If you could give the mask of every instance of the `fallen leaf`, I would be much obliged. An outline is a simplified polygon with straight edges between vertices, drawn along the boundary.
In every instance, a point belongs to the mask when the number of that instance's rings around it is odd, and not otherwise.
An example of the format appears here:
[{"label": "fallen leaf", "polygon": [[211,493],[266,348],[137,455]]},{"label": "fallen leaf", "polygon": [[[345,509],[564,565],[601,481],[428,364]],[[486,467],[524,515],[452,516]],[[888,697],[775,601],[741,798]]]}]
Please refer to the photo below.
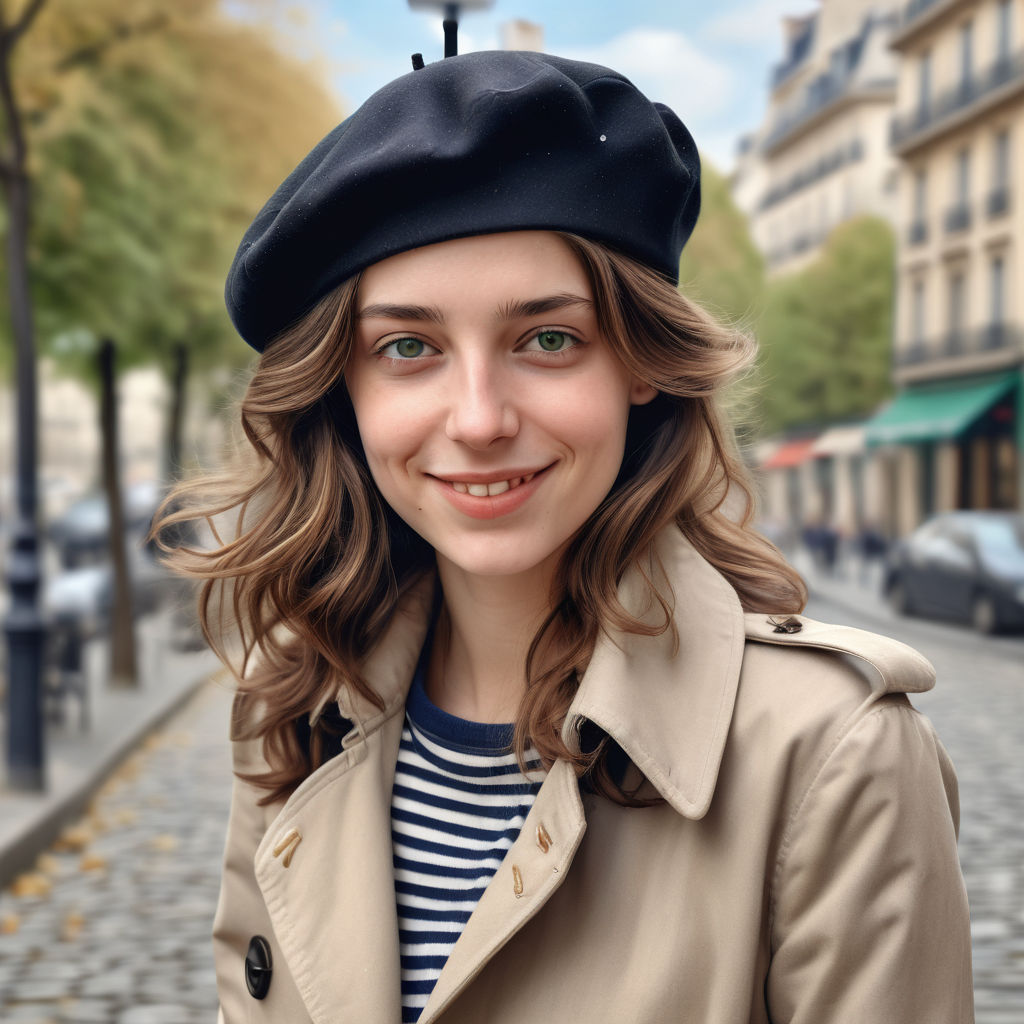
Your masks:
[{"label": "fallen leaf", "polygon": [[35,863],[35,870],[46,875],[55,875],[59,873],[60,867],[60,861],[52,855],[47,853],[43,853],[38,856]]},{"label": "fallen leaf", "polygon": [[11,891],[14,896],[19,898],[38,897],[48,896],[52,889],[52,881],[44,875],[34,872],[30,872],[17,876],[11,887]]},{"label": "fallen leaf", "polygon": [[82,931],[85,925],[85,918],[78,910],[72,910],[65,917],[62,924],[60,935],[63,941],[72,941],[78,938]]},{"label": "fallen leaf", "polygon": [[79,861],[79,869],[84,872],[95,871],[104,871],[107,867],[107,859],[97,854],[87,854]]},{"label": "fallen leaf", "polygon": [[85,849],[93,839],[93,832],[84,825],[80,824],[66,828],[53,846],[53,850],[60,852],[80,852]]},{"label": "fallen leaf", "polygon": [[12,913],[8,913],[0,917],[0,934],[10,935],[16,933],[20,926],[20,917]]}]

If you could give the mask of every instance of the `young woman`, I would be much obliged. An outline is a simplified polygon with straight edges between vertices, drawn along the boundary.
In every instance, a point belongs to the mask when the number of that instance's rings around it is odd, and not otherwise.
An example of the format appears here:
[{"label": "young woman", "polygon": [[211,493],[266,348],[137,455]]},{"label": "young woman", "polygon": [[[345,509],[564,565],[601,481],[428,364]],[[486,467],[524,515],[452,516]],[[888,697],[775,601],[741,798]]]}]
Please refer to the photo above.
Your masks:
[{"label": "young woman", "polygon": [[211,549],[175,555],[201,579],[203,621],[226,659],[239,631],[244,653],[234,714],[235,788],[214,942],[223,1020],[230,1022],[613,1022],[962,1024],[972,1019],[968,913],[956,852],[957,784],[944,750],[905,696],[932,686],[931,666],[896,641],[799,618],[805,588],[774,548],[752,530],[748,482],[717,404],[722,385],[751,358],[748,344],[676,291],[677,260],[699,210],[699,158],[681,121],[611,70],[536,53],[475,53],[430,65],[387,86],[314,149],[262,210],[243,241],[228,281],[228,306],[243,337],[262,353],[241,409],[253,460],[243,472],[183,489],[194,505],[167,520],[236,511],[233,529]]}]

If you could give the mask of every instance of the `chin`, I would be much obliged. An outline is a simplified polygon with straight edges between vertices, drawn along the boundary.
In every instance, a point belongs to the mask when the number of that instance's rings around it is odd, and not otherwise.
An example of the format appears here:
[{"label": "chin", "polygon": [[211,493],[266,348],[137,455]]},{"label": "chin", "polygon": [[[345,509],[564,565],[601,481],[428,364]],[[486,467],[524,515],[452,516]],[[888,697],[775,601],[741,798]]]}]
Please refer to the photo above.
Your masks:
[{"label": "chin", "polygon": [[477,544],[469,543],[448,550],[434,546],[438,557],[466,575],[491,578],[524,576],[540,570],[549,571],[555,566],[568,541],[534,547],[521,544],[496,542],[492,540]]}]

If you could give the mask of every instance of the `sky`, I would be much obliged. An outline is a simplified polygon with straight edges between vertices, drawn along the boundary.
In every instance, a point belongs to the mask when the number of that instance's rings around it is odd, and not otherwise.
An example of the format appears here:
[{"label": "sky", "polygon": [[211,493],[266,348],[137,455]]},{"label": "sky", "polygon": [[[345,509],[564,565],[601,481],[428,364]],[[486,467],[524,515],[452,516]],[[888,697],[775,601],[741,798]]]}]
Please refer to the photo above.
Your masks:
[{"label": "sky", "polygon": [[[686,123],[704,156],[723,172],[733,167],[737,138],[758,125],[765,113],[771,67],[782,57],[782,17],[816,9],[815,0],[496,0],[488,11],[464,10],[460,19],[459,52],[500,48],[501,24],[521,18],[542,25],[546,52],[607,65],[629,77],[650,99],[667,103]],[[294,34],[298,45],[315,47],[328,62],[331,84],[345,112],[353,110],[383,84],[411,70],[410,54],[421,51],[427,62],[443,58],[442,14],[410,10],[407,0],[306,0],[300,5],[308,14]]]}]

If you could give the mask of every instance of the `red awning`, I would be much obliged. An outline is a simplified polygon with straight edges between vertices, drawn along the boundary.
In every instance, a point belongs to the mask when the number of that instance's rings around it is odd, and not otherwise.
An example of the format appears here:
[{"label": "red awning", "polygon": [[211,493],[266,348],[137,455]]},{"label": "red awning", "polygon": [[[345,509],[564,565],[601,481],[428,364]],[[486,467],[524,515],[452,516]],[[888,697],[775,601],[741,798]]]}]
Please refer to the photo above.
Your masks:
[{"label": "red awning", "polygon": [[761,469],[773,469],[795,467],[813,457],[812,449],[817,438],[810,438],[785,442],[771,455],[762,464]]}]

